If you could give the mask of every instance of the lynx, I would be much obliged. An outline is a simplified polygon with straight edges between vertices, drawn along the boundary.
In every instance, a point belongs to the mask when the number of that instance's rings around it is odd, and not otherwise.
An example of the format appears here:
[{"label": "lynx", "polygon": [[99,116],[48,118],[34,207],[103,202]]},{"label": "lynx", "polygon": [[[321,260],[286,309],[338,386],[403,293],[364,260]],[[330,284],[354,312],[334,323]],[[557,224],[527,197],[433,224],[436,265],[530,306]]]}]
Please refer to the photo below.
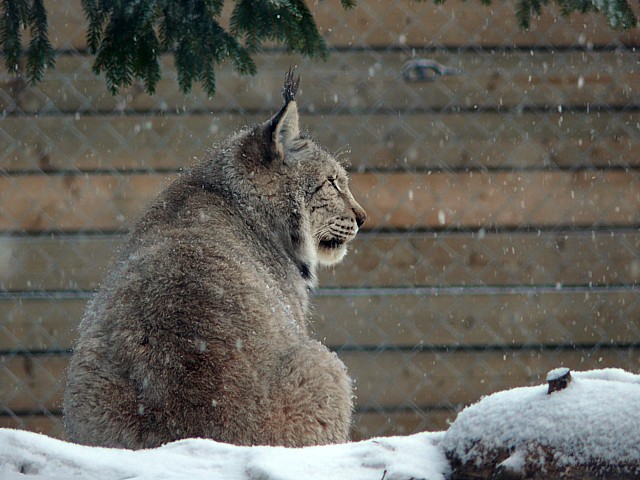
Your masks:
[{"label": "lynx", "polygon": [[299,83],[290,70],[285,79],[283,107],[270,120],[231,136],[166,188],[138,218],[113,268],[85,312],[68,372],[64,403],[65,423],[69,438],[77,443],[134,449],[147,448],[186,437],[203,437],[240,445],[279,445],[296,447],[348,441],[352,410],[352,385],[342,361],[309,334],[307,315],[310,292],[316,285],[316,267],[340,262],[367,215],[351,194],[346,170],[327,152],[301,131],[295,97]]}]

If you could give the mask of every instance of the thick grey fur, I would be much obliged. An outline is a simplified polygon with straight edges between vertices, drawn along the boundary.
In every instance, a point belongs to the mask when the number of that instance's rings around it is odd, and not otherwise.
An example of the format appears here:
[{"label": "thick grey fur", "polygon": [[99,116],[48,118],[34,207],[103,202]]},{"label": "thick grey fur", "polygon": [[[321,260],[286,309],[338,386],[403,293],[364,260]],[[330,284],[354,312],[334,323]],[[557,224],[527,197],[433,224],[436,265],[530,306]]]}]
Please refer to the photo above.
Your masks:
[{"label": "thick grey fur", "polygon": [[333,157],[311,140],[300,135],[295,94],[297,83],[289,73],[283,109],[265,123],[241,131],[210,152],[195,167],[180,175],[140,216],[114,266],[85,313],[68,372],[64,403],[65,423],[70,440],[84,444],[142,449],[187,437],[206,437],[233,444],[303,446],[347,441],[352,412],[352,386],[341,360],[308,334],[309,290],[315,287],[317,265],[339,262],[366,215],[350,193],[345,170]]}]

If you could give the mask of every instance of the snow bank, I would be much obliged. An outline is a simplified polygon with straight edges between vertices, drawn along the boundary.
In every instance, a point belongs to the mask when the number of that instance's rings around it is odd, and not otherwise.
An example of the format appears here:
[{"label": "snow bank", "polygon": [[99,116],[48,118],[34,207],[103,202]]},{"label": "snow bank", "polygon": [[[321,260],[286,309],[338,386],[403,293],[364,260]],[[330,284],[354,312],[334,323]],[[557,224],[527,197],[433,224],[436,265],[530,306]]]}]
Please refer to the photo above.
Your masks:
[{"label": "snow bank", "polygon": [[[348,444],[294,449],[279,447],[239,447],[202,439],[181,440],[155,449],[136,451],[80,446],[25,431],[0,429],[0,480],[118,479],[263,480],[333,479],[365,480],[444,480],[451,471],[445,453],[453,459],[455,477],[466,464],[489,473],[497,466],[518,473],[530,467],[544,472],[549,467],[584,466],[588,469],[599,468],[612,474],[601,478],[621,478],[616,472],[630,472],[640,476],[640,376],[616,368],[583,372],[571,372],[572,381],[566,387],[549,395],[547,385],[519,388],[494,394],[463,410],[446,433],[423,433],[405,437],[389,437]],[[549,381],[566,375],[566,369],[550,372]]]},{"label": "snow bank", "polygon": [[202,439],[190,439],[171,443],[155,449],[136,451],[80,446],[29,432],[0,428],[0,479],[7,480],[115,479],[229,480],[294,480],[304,479],[395,480],[409,479],[444,480],[448,467],[447,460],[438,446],[442,433],[423,433],[405,437],[389,437],[348,444],[292,449],[281,447],[239,447]]},{"label": "snow bank", "polygon": [[[520,470],[525,459],[535,457],[534,449],[549,447],[553,453],[553,460],[559,466],[584,465],[591,464],[636,465],[640,468],[640,375],[635,375],[619,369],[607,369],[584,372],[571,372],[572,380],[565,389],[547,395],[548,385],[518,388],[493,394],[462,411],[446,433],[442,443],[444,450],[465,464],[472,463],[478,465],[491,461],[496,451],[508,451],[511,455],[504,466],[512,470]],[[550,372],[559,375],[564,372]]]}]

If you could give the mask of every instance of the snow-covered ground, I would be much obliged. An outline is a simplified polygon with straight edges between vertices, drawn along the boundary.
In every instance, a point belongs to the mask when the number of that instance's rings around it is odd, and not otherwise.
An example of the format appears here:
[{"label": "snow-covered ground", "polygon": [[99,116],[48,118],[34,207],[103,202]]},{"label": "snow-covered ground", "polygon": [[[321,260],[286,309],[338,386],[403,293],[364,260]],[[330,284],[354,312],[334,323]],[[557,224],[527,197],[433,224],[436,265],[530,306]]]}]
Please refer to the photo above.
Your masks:
[{"label": "snow-covered ground", "polygon": [[[238,447],[201,439],[190,439],[171,443],[156,449],[136,451],[79,446],[25,431],[0,429],[0,480],[127,479],[254,480],[342,479],[355,480],[444,480],[450,472],[445,450],[466,464],[481,465],[487,460],[483,455],[493,449],[503,449],[513,454],[503,464],[511,470],[519,471],[532,461],[537,446],[550,447],[555,464],[561,465],[584,465],[591,462],[622,467],[640,476],[640,377],[615,368],[585,372],[571,372],[572,380],[565,389],[548,394],[546,385],[519,388],[494,394],[465,409],[446,432],[424,433],[403,437],[390,437],[338,445],[292,449],[277,447]],[[553,372],[551,376],[563,374],[566,370]]]},{"label": "snow-covered ground", "polygon": [[239,447],[202,439],[181,440],[155,449],[136,451],[80,446],[33,433],[0,428],[0,480],[57,480],[80,479],[120,480],[165,479],[170,480],[291,480],[310,479],[327,480],[331,479],[366,480],[443,480],[449,467],[443,453],[438,446],[442,433],[423,433],[405,437],[389,437],[348,444],[292,449],[277,447]]}]

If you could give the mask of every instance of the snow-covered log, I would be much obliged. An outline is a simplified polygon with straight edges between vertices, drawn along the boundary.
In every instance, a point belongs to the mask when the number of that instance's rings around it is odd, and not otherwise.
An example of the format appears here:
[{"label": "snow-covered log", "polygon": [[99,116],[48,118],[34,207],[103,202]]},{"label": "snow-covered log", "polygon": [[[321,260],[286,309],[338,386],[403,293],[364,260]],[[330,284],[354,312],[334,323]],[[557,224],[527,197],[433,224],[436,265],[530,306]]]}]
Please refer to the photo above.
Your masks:
[{"label": "snow-covered log", "polygon": [[551,371],[547,378],[549,385],[513,389],[491,395],[462,411],[445,435],[442,445],[452,465],[452,480],[475,479],[528,479],[605,480],[640,479],[640,375],[634,375],[618,369],[595,370],[586,372],[570,372],[567,368]]}]

